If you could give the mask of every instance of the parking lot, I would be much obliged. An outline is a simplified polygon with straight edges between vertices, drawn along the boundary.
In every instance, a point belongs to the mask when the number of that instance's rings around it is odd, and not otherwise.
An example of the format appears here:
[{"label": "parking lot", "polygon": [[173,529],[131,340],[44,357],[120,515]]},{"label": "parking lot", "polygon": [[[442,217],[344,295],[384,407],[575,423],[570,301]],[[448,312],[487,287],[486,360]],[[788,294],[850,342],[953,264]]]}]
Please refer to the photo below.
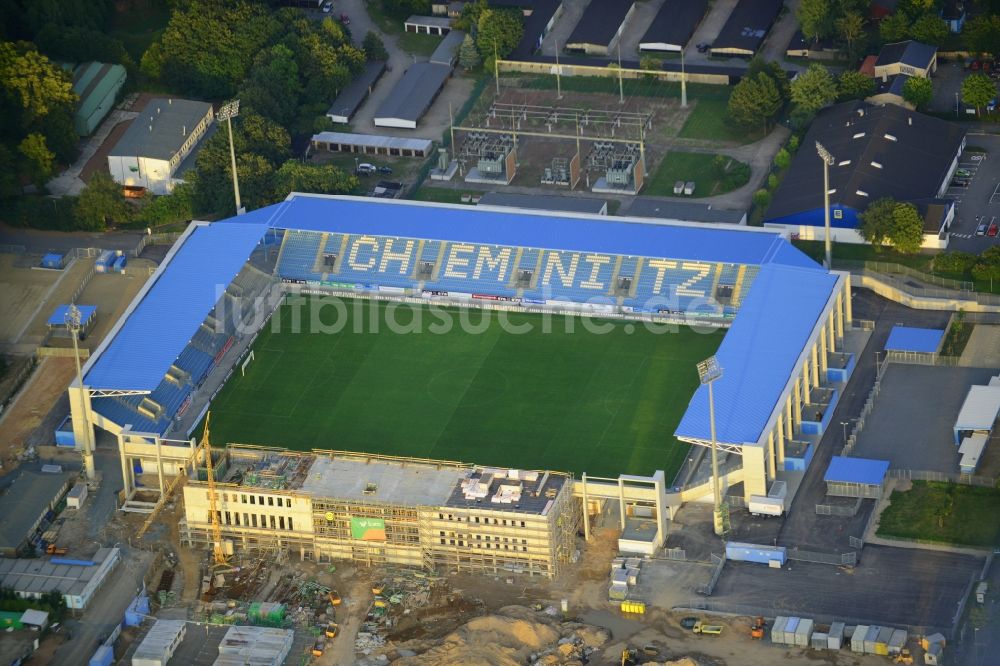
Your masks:
[{"label": "parking lot", "polygon": [[970,252],[977,254],[994,245],[1000,244],[1000,136],[970,133],[966,144],[971,148],[981,148],[987,150],[985,154],[977,154],[968,149],[961,157],[958,168],[968,174],[968,185],[949,187],[945,196],[956,201],[955,218],[951,227],[951,237],[948,249]]}]

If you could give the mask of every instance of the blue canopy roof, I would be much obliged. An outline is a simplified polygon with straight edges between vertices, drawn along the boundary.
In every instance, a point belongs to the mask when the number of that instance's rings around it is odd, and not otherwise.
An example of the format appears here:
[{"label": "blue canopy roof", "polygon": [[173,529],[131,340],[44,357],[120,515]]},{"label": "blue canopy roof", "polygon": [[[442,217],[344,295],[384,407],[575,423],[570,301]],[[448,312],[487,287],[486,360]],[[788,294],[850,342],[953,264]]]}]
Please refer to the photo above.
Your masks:
[{"label": "blue canopy roof", "polygon": [[163,379],[166,372],[190,340],[225,289],[237,275],[266,230],[266,226],[251,223],[237,225],[216,223],[197,227],[184,242],[166,265],[110,343],[96,359],[86,375],[85,383],[95,389],[145,390],[152,391]]},{"label": "blue canopy roof", "polygon": [[944,330],[901,326],[894,326],[891,331],[885,347],[886,350],[932,353],[937,352],[944,335]]},{"label": "blue canopy roof", "polygon": [[890,465],[889,461],[837,456],[833,456],[824,476],[824,482],[856,483],[870,485],[881,485]]},{"label": "blue canopy roof", "polygon": [[[740,444],[757,442],[766,425],[821,314],[837,283],[837,276],[824,271],[769,265],[762,267],[716,355],[724,375],[714,383],[714,393],[717,439],[721,443]],[[706,386],[700,386],[693,397],[675,433],[677,437],[706,441],[710,440],[708,393]]]},{"label": "blue canopy roof", "polygon": [[389,201],[355,197],[330,197],[295,193],[284,202],[229,219],[224,222],[262,224],[284,229],[376,235],[528,247],[557,250],[685,259],[699,261],[755,265],[773,263],[819,269],[818,265],[778,234],[727,225],[686,224],[608,217],[592,218],[513,209],[501,210],[475,206],[431,205],[408,201]]},{"label": "blue canopy roof", "polygon": [[[65,325],[69,309],[69,304],[64,304],[56,307],[53,313],[48,320],[47,324],[50,326],[60,326]],[[86,325],[92,319],[98,307],[89,305],[78,305],[77,307],[80,312],[80,316],[81,324]]]}]

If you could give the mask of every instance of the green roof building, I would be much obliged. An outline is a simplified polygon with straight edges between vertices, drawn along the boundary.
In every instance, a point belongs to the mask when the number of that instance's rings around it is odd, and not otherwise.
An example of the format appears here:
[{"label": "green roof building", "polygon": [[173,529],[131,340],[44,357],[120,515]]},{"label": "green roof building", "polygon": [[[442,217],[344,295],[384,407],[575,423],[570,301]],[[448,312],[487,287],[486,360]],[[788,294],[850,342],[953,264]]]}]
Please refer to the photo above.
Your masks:
[{"label": "green roof building", "polygon": [[73,90],[81,99],[74,118],[75,129],[80,136],[87,136],[93,133],[104,118],[113,109],[118,93],[126,81],[126,69],[121,65],[96,62],[87,62],[75,67],[72,74]]}]

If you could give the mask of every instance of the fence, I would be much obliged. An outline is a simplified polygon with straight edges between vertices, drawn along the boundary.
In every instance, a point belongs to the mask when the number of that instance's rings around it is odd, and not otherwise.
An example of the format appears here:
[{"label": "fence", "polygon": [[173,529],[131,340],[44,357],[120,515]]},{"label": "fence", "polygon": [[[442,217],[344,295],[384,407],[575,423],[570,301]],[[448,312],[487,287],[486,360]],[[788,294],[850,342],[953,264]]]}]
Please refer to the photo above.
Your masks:
[{"label": "fence", "polygon": [[947,482],[970,486],[989,487],[997,487],[1000,480],[996,477],[932,471],[904,469],[889,469],[886,477],[904,480],[917,480],[939,482]]},{"label": "fence", "polygon": [[857,275],[867,276],[912,297],[932,299],[972,301],[984,306],[1000,306],[1000,295],[957,289],[927,287],[914,281],[919,278],[909,278],[895,274],[884,273],[861,266],[849,269],[852,274]]},{"label": "fence", "polygon": [[696,591],[703,596],[710,596],[712,595],[724,568],[726,561],[725,554],[719,555],[712,553],[711,559],[714,569],[711,577],[708,583],[699,587]]},{"label": "fence", "polygon": [[77,288],[74,292],[70,300],[70,303],[77,303],[82,293],[96,273],[96,266],[93,266],[86,276],[81,281]]},{"label": "fence", "polygon": [[13,254],[23,254],[27,253],[27,247],[23,245],[0,244],[0,253]]},{"label": "fence", "polygon": [[687,559],[685,550],[680,548],[670,548],[664,550],[664,554],[668,560],[681,561],[686,561]]},{"label": "fence", "polygon": [[13,387],[9,394],[4,398],[0,398],[0,414],[2,414],[5,408],[13,401],[20,391],[37,365],[34,359],[29,363],[25,363],[18,371],[10,385]]},{"label": "fence", "polygon": [[867,417],[873,409],[875,400],[880,391],[880,385],[881,379],[888,367],[889,361],[888,357],[877,366],[875,383],[869,393],[864,406],[855,423],[842,451],[841,455],[846,456],[850,456],[857,442],[859,436],[864,426]]},{"label": "fence", "polygon": [[792,560],[839,566],[855,566],[857,562],[857,551],[851,551],[844,553],[826,553],[795,548],[787,551],[787,559]]},{"label": "fence", "polygon": [[944,356],[934,353],[915,352],[894,350],[887,350],[887,360],[898,363],[917,364],[935,366],[945,366],[954,367],[959,365],[960,357],[952,356]]},{"label": "fence", "polygon": [[[900,275],[917,280],[947,290],[970,292],[975,292],[974,283],[967,281],[963,281],[946,278],[922,272],[900,264],[887,262],[852,260],[834,260],[835,267],[841,267],[849,269],[863,269],[886,275]],[[925,289],[920,285],[910,285],[920,289]]]},{"label": "fence", "polygon": [[[35,351],[38,357],[59,357],[70,358],[74,357],[74,351],[72,348],[52,347],[48,347],[40,346]],[[87,360],[90,356],[90,350],[85,347],[79,348],[79,356],[81,360]]]},{"label": "fence", "polygon": [[840,516],[847,517],[852,517],[856,515],[862,503],[862,499],[858,498],[853,506],[841,506],[825,504],[815,504],[815,514],[820,515]]}]

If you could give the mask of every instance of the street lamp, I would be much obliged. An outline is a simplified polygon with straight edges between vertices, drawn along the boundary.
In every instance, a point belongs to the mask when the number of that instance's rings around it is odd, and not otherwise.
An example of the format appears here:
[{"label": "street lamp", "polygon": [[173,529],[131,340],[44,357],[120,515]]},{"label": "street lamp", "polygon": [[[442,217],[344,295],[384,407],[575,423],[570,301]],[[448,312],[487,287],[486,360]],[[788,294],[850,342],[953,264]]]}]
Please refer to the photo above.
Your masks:
[{"label": "street lamp", "polygon": [[708,386],[711,447],[711,457],[714,505],[713,518],[714,531],[716,535],[723,536],[725,532],[725,516],[728,512],[722,501],[722,494],[719,476],[714,403],[713,383],[722,376],[722,368],[718,365],[717,357],[713,356],[697,364],[700,383]]},{"label": "street lamp", "polygon": [[238,181],[235,153],[231,123],[231,119],[239,115],[239,99],[224,104],[219,110],[216,117],[220,120],[226,120],[228,129],[233,182],[236,210],[236,214],[240,215],[245,212],[241,205]]},{"label": "street lamp", "polygon": [[688,104],[687,102],[686,79],[684,50],[683,45],[680,51],[681,57],[681,108],[687,108]]},{"label": "street lamp", "polygon": [[78,344],[80,331],[82,327],[82,319],[80,310],[75,304],[71,303],[65,315],[64,322],[72,337],[76,370],[77,383],[79,388],[78,398],[82,403],[79,413],[85,422],[80,431],[84,433],[83,440],[83,449],[82,453],[85,471],[88,480],[94,480],[96,476],[92,446],[92,430],[90,426],[86,402],[84,398],[84,389]]},{"label": "street lamp", "polygon": [[832,154],[821,144],[817,140],[816,145],[817,152],[823,163],[823,184],[825,235],[825,243],[826,269],[832,269],[832,253],[830,219],[829,186],[829,167],[833,165],[835,160]]}]

